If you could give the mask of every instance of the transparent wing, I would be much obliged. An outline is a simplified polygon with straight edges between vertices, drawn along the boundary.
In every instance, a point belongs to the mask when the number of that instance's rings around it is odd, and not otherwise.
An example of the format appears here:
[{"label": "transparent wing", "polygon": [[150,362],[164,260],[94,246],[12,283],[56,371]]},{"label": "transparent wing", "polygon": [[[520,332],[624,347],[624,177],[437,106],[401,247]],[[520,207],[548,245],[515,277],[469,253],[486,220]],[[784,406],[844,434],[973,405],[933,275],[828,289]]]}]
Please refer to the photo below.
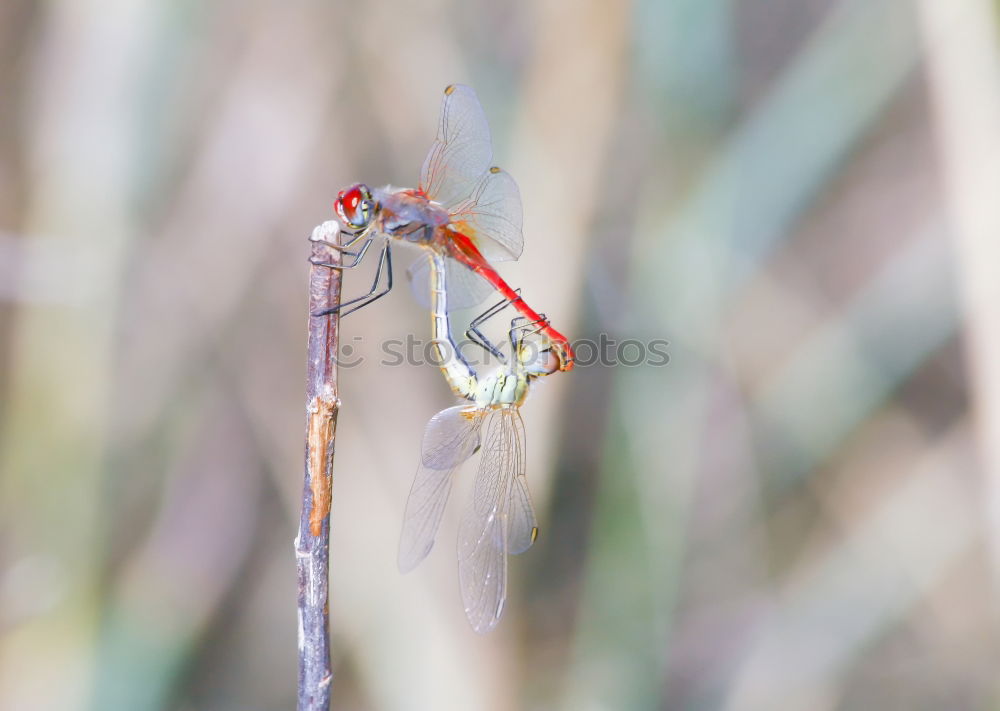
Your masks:
[{"label": "transparent wing", "polygon": [[538,527],[534,509],[527,486],[526,478],[523,473],[513,481],[508,519],[509,528],[508,533],[508,548],[510,553],[519,554],[524,552],[534,544],[538,534]]},{"label": "transparent wing", "polygon": [[507,581],[506,528],[501,517],[486,519],[482,528],[476,527],[477,538],[467,557],[459,560],[459,582],[466,614],[472,628],[479,634],[485,634],[495,627],[502,615],[506,597]]},{"label": "transparent wing", "polygon": [[454,228],[472,238],[488,261],[518,260],[523,250],[523,234],[522,230],[523,212],[519,191],[516,183],[509,173],[495,166],[490,168],[475,187],[469,199],[455,206],[452,211]]},{"label": "transparent wing", "polygon": [[471,194],[492,162],[492,148],[489,128],[486,116],[473,89],[467,86],[455,84],[445,88],[437,137],[424,161],[421,171],[419,187],[427,196],[448,208],[467,199]]},{"label": "transparent wing", "polygon": [[432,417],[425,428],[421,451],[422,464],[433,469],[446,469],[469,458],[479,448],[480,442],[479,432],[481,421],[478,411],[468,405],[459,405],[443,410]]},{"label": "transparent wing", "polygon": [[402,572],[409,572],[426,557],[432,548],[450,491],[453,475],[479,446],[479,429],[481,418],[468,418],[466,406],[457,406],[437,413],[429,422],[425,430],[420,463],[407,501],[399,544],[398,565]]},{"label": "transparent wing", "polygon": [[407,502],[400,539],[398,555],[398,567],[401,572],[406,573],[416,567],[429,553],[433,546],[435,538],[451,488],[452,477],[461,464],[459,462],[447,469],[432,469],[421,464],[418,468]]},{"label": "transparent wing", "polygon": [[437,137],[422,165],[419,187],[427,196],[443,205],[452,214],[455,227],[474,240],[488,261],[516,260],[523,250],[522,219],[522,206],[516,182],[505,170],[491,166],[492,148],[489,128],[486,116],[473,89],[463,85],[450,85],[445,91]]},{"label": "transparent wing", "polygon": [[[481,303],[495,293],[493,287],[475,272],[453,259],[445,259],[448,311],[472,307]],[[430,287],[431,261],[425,257],[420,257],[406,270],[414,297],[422,307],[429,310],[431,306],[430,297]]]},{"label": "transparent wing", "polygon": [[506,596],[507,574],[507,553],[512,550],[512,541],[523,551],[533,541],[534,514],[526,515],[522,502],[515,504],[513,500],[522,498],[517,480],[524,478],[525,446],[523,423],[516,409],[506,408],[493,411],[487,420],[480,464],[475,481],[472,498],[460,525],[458,547],[460,587],[467,616],[475,632],[486,633],[495,627],[501,616]]}]

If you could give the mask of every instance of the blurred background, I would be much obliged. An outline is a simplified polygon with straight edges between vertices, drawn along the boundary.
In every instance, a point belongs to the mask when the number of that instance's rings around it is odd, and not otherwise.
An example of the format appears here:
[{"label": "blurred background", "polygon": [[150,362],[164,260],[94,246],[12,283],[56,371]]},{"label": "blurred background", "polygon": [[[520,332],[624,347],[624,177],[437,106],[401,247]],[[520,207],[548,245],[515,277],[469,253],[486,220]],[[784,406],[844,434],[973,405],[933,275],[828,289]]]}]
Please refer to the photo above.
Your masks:
[{"label": "blurred background", "polygon": [[[484,0],[419,2],[7,0],[0,7],[0,708],[13,710],[293,709],[296,671],[294,539],[302,474],[308,234],[331,216],[336,190],[354,181],[412,186],[436,129],[442,88],[453,81],[475,86],[492,125],[496,160],[517,178],[524,199],[526,252],[502,273],[573,339],[669,340],[669,365],[583,365],[536,388],[526,407],[530,480],[542,528],[535,548],[511,561],[511,594],[501,627],[485,638],[470,631],[460,605],[453,544],[458,510],[453,501],[432,556],[407,577],[396,572],[396,540],[425,421],[453,400],[435,367],[380,363],[385,340],[428,336],[429,320],[403,288],[344,322],[342,338],[364,362],[343,370],[332,515],[331,596],[335,709],[808,709],[996,709],[1000,703],[1000,311],[1000,47],[996,4],[985,0],[548,0],[504,6]],[[370,270],[347,276],[345,297],[368,290]]]}]

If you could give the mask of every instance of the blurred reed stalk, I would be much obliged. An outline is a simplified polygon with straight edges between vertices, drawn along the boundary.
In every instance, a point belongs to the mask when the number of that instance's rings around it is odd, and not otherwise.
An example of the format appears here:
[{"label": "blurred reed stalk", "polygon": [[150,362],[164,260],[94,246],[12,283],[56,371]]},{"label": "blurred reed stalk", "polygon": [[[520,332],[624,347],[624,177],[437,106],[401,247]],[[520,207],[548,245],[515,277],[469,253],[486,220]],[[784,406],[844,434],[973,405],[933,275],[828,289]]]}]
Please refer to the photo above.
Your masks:
[{"label": "blurred reed stalk", "polygon": [[1000,366],[1000,321],[996,318],[1000,301],[1000,281],[997,277],[997,264],[1000,259],[1000,210],[995,195],[1000,176],[1000,98],[996,90],[1000,75],[996,5],[988,0],[974,0],[952,4],[923,0],[918,6],[926,50],[926,62],[938,148],[943,167],[948,210],[952,223],[965,326],[964,337],[971,382],[970,391],[980,459],[985,473],[985,514],[995,587],[1000,588]]},{"label": "blurred reed stalk", "polygon": [[[313,265],[310,270],[307,383],[307,423],[304,484],[299,528],[295,543],[298,583],[298,648],[299,654],[298,711],[325,711],[329,708],[332,677],[329,640],[328,579],[329,527],[335,434],[339,406],[336,359],[339,341],[339,314],[315,318],[312,314],[340,303],[341,273],[338,269]],[[340,254],[314,241],[312,248],[313,260],[339,263]]]}]

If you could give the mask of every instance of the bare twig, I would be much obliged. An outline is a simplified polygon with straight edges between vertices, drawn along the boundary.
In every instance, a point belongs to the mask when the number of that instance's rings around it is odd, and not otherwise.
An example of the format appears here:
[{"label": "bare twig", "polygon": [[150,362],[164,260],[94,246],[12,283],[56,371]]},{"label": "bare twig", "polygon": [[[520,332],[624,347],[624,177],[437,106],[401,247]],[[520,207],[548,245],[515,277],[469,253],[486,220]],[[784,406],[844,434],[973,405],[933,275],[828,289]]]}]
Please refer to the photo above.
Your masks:
[{"label": "bare twig", "polygon": [[[329,518],[336,423],[339,406],[336,357],[339,339],[339,316],[313,317],[312,313],[340,303],[341,272],[327,267],[312,266],[310,272],[307,385],[307,429],[305,459],[305,475],[299,528],[295,543],[298,578],[298,648],[299,652],[298,711],[328,711],[332,676],[330,658],[328,620],[328,574]],[[313,258],[339,264],[340,254],[314,241],[312,248]]]}]

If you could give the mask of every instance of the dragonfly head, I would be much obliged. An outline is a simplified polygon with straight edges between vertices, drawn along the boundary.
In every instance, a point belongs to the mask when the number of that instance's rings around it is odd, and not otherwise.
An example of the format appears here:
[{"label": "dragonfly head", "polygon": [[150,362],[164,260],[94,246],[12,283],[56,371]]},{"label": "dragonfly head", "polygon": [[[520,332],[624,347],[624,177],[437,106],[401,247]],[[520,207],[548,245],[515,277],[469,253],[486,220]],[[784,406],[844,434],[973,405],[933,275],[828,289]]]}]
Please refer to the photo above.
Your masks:
[{"label": "dragonfly head", "polygon": [[356,184],[339,192],[335,205],[336,212],[346,227],[360,231],[368,227],[375,216],[377,206],[368,187],[363,184]]},{"label": "dragonfly head", "polygon": [[529,377],[537,377],[549,375],[562,369],[562,360],[559,353],[547,339],[527,338],[520,338],[516,344],[516,356],[518,364]]}]

